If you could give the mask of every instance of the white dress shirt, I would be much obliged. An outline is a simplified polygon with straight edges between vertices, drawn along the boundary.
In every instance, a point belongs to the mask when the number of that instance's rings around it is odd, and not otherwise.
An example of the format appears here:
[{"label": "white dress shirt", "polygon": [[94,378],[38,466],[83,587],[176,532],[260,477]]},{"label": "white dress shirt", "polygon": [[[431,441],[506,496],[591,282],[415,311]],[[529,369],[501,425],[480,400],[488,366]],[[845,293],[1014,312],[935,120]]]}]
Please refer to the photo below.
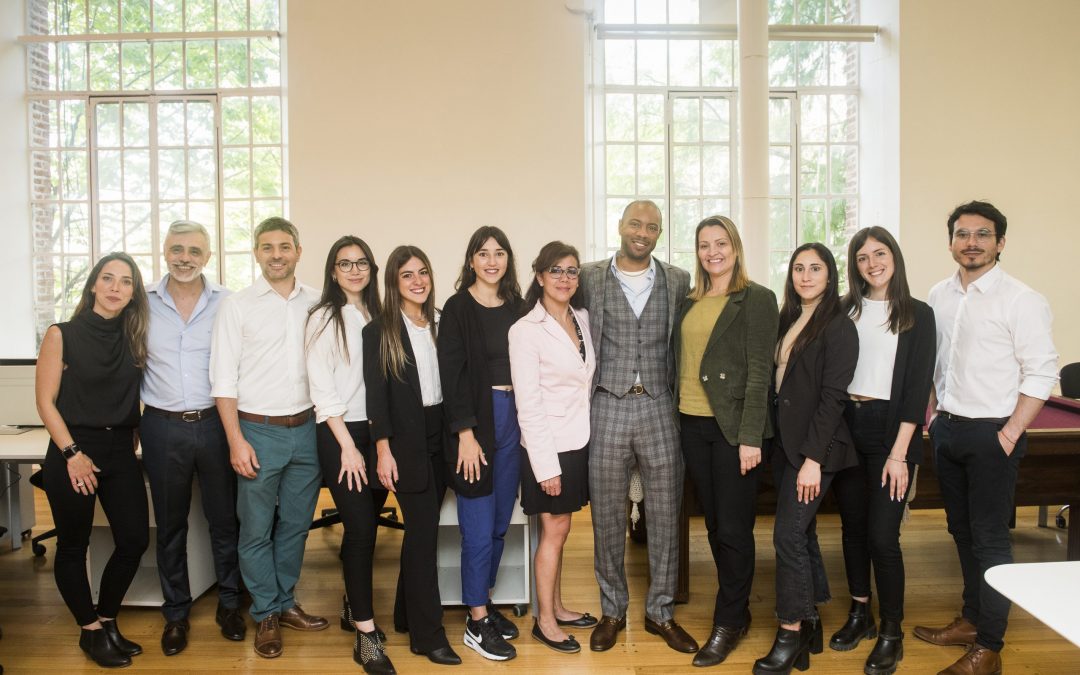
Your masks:
[{"label": "white dress shirt", "polygon": [[1007,274],[997,265],[967,286],[966,292],[961,284],[959,272],[935,285],[929,293],[928,304],[934,309],[937,326],[937,352],[934,376],[938,410],[969,418],[1007,418],[1014,412],[1019,394],[1046,401],[1057,381],[1057,353],[1052,341],[1052,316],[1048,302],[1042,295]]},{"label": "white dress shirt", "polygon": [[307,353],[306,361],[310,395],[315,407],[317,422],[322,423],[330,417],[343,416],[344,421],[355,422],[367,420],[366,398],[363,374],[363,361],[361,331],[368,322],[356,305],[346,304],[340,308],[344,325],[348,359],[341,348],[340,335],[336,326],[330,318],[330,311],[324,308],[311,315],[307,324],[305,342]]},{"label": "white dress shirt", "polygon": [[278,294],[261,275],[252,285],[223,299],[214,327],[210,367],[211,393],[214,398],[236,398],[239,411],[271,416],[291,415],[312,407],[306,371],[304,347],[304,328],[308,311],[319,299],[318,291],[296,280],[294,289],[287,299]]},{"label": "white dress shirt", "polygon": [[443,398],[437,356],[436,346],[429,326],[424,328],[418,328],[403,312],[402,314],[415,358],[421,390],[423,407],[427,407],[443,403]]}]

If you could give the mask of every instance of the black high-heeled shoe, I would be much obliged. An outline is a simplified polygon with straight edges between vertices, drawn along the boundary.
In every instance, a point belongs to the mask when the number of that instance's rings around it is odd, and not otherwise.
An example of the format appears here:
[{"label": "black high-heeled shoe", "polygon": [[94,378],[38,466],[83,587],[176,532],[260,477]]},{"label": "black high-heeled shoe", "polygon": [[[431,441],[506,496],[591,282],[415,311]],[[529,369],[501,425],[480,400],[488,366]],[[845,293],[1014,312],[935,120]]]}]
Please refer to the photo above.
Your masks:
[{"label": "black high-heeled shoe", "polygon": [[101,629],[82,629],[80,635],[79,646],[98,666],[105,668],[119,668],[131,665],[131,658],[120,651],[103,628]]},{"label": "black high-heeled shoe", "polygon": [[790,630],[779,627],[770,652],[765,656],[755,661],[753,668],[754,675],[789,674],[793,668],[802,672],[809,668],[810,635],[805,631],[805,625],[799,630]]},{"label": "black high-heeled shoe", "polygon": [[129,657],[135,656],[141,654],[143,650],[140,645],[125,638],[120,632],[116,620],[101,620],[102,628],[119,651]]},{"label": "black high-heeled shoe", "polygon": [[823,630],[820,615],[815,619],[806,619],[801,622],[801,630],[805,631],[808,635],[809,649],[809,654],[821,654],[823,651]]}]

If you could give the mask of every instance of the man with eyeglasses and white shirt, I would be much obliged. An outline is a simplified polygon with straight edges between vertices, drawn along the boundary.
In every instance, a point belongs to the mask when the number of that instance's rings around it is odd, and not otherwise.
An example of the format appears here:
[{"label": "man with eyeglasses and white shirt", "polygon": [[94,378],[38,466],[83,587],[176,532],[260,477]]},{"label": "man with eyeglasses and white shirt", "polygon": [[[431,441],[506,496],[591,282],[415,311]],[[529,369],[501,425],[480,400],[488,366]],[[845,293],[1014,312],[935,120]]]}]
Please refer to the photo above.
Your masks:
[{"label": "man with eyeglasses and white shirt", "polygon": [[282,654],[281,626],[304,631],[325,630],[327,619],[306,614],[295,601],[294,592],[300,574],[306,540],[321,485],[321,475],[316,452],[315,417],[308,384],[303,334],[309,309],[318,302],[319,292],[295,279],[295,268],[301,254],[296,227],[285,218],[271,217],[258,224],[254,232],[254,254],[262,272],[252,285],[223,299],[214,328],[210,370],[212,392],[228,439],[231,466],[238,475],[239,559],[243,580],[253,600],[249,612],[258,624],[253,649],[261,657],[274,658]]},{"label": "man with eyeglasses and white shirt", "polygon": [[1019,463],[1026,450],[1026,429],[1034,420],[1057,382],[1057,353],[1052,341],[1050,306],[1043,296],[1004,272],[998,263],[1005,245],[1006,217],[989,202],[973,201],[955,208],[947,222],[950,252],[960,267],[955,274],[933,286],[927,299],[936,316],[938,343],[931,403],[933,417],[929,429],[948,526],[958,550],[964,582],[962,614],[945,628],[914,627],[915,636],[934,644],[967,646],[967,653],[943,672],[948,675],[1001,673],[1000,656],[1011,603],[982,579],[987,568],[1013,561],[1009,530]]}]

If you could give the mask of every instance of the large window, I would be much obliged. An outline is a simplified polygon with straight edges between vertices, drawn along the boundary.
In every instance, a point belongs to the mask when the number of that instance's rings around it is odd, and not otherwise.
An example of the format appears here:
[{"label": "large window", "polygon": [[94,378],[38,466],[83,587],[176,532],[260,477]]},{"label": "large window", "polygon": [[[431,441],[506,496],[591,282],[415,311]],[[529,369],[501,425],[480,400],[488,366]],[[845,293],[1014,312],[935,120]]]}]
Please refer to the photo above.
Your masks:
[{"label": "large window", "polygon": [[90,267],[99,256],[120,249],[133,255],[147,281],[161,277],[161,241],[170,221],[186,218],[203,223],[212,233],[215,255],[207,272],[232,288],[245,286],[253,279],[250,234],[254,221],[285,212],[285,185],[279,24],[280,0],[28,0],[27,49],[37,330],[39,337],[50,323],[66,318],[74,307]]},{"label": "large window", "polygon": [[[738,196],[737,132],[738,48],[733,29],[735,4],[713,0],[606,0],[595,50],[596,117],[603,121],[593,125],[599,157],[594,165],[595,219],[603,222],[594,232],[596,256],[618,249],[617,221],[624,205],[632,199],[652,199],[662,206],[666,227],[656,253],[672,262],[692,270],[693,230],[702,217],[717,213],[732,215]],[[777,288],[782,282],[788,257],[795,246],[806,241],[825,241],[842,262],[845,245],[858,226],[858,51],[854,43],[831,39],[769,42],[769,174],[770,178],[769,283]],[[857,0],[769,0],[769,21],[776,26],[822,26],[857,23]]]}]

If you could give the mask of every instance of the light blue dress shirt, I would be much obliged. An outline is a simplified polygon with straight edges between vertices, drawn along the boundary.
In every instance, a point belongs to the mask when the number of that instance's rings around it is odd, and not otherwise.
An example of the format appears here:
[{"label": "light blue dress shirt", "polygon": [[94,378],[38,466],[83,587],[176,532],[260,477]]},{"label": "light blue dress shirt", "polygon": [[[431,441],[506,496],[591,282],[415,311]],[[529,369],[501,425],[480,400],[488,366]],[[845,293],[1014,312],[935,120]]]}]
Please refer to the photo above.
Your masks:
[{"label": "light blue dress shirt", "polygon": [[142,400],[145,405],[176,412],[205,409],[214,406],[209,376],[212,331],[221,300],[230,292],[226,288],[209,281],[203,274],[204,290],[186,324],[167,290],[169,277],[167,273],[157,284],[147,289],[150,313],[150,322],[148,334],[148,355],[141,391]]},{"label": "light blue dress shirt", "polygon": [[654,285],[656,274],[656,260],[650,256],[650,266],[643,276],[636,279],[620,271],[616,264],[616,256],[611,257],[611,269],[636,317],[640,318],[651,294]]}]

